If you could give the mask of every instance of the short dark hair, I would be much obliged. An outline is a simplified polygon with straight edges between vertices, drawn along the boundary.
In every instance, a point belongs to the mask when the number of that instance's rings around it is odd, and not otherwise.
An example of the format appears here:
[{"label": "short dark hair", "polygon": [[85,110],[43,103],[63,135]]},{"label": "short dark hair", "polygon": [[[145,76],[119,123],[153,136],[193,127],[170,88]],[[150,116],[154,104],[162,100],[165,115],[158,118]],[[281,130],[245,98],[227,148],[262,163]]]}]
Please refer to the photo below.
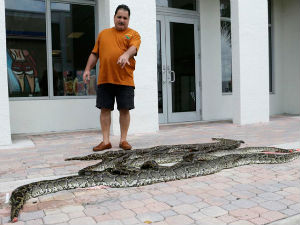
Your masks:
[{"label": "short dark hair", "polygon": [[128,6],[124,4],[122,4],[118,6],[115,11],[115,16],[119,10],[122,9],[128,12],[128,16],[130,17],[130,10]]}]

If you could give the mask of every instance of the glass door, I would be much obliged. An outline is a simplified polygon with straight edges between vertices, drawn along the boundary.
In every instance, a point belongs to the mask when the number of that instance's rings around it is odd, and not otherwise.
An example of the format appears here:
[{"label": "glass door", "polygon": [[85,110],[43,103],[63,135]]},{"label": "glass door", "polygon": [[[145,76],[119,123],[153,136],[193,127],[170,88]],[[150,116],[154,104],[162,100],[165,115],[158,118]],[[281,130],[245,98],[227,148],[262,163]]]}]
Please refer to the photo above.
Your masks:
[{"label": "glass door", "polygon": [[158,106],[160,123],[168,123],[194,121],[200,120],[200,75],[199,48],[198,21],[194,19],[166,16],[157,16],[157,51],[158,93]]}]

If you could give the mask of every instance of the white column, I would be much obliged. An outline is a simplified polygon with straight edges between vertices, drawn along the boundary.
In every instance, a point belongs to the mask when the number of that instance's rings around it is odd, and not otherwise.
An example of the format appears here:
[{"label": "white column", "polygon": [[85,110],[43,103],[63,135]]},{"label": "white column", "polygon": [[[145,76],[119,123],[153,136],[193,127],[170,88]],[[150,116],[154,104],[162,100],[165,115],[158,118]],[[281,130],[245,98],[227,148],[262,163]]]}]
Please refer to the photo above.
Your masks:
[{"label": "white column", "polygon": [[[157,60],[156,37],[156,5],[155,0],[149,0],[145,1],[137,0],[98,0],[98,10],[99,26],[100,30],[114,26],[113,18],[117,5],[124,4],[128,5],[131,11],[131,15],[129,25],[129,27],[139,32],[142,41],[136,60],[136,70],[134,71],[135,91],[135,109],[131,110],[131,121],[129,130],[129,134],[155,132],[159,130],[158,111],[157,88]],[[112,114],[112,122],[111,133],[115,135],[120,135],[119,118],[119,113],[115,104],[115,109]]]},{"label": "white column", "polygon": [[233,122],[241,125],[246,124],[262,122],[269,122],[269,67],[268,44],[268,9],[267,0],[231,0],[232,37],[233,75]]},{"label": "white column", "polygon": [[8,91],[7,74],[7,70],[6,47],[6,39],[5,16],[5,9],[4,0],[1,0],[0,3],[0,60],[0,114],[0,145],[7,145],[11,144],[11,136],[10,123],[9,104]]}]

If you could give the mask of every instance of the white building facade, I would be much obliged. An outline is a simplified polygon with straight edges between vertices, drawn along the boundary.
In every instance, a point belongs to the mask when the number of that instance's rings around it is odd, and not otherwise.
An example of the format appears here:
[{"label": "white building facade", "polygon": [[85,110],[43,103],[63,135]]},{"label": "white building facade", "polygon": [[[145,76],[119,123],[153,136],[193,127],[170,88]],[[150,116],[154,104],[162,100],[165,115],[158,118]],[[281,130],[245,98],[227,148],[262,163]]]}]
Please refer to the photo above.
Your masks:
[{"label": "white building facade", "polygon": [[[0,88],[0,145],[11,144],[11,134],[27,134],[99,129],[99,111],[95,106],[95,96],[97,67],[89,84],[83,85],[82,73],[99,31],[114,26],[113,18],[116,7],[120,4],[127,4],[131,10],[130,27],[138,31],[142,39],[142,43],[136,59],[135,82],[135,108],[132,112],[130,133],[157,132],[160,124],[200,121],[229,120],[241,125],[255,123],[268,122],[270,116],[284,113],[300,115],[300,0],[108,0],[0,0]],[[118,112],[113,110],[112,134],[119,134]]]}]

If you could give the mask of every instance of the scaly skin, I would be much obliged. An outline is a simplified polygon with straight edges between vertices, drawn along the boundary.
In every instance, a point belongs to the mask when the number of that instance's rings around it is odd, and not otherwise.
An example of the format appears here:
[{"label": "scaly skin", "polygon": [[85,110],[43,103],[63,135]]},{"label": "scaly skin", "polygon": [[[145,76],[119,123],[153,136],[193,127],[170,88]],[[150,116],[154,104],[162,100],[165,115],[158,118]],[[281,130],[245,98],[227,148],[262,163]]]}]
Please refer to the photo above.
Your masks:
[{"label": "scaly skin", "polygon": [[[273,163],[285,163],[300,157],[300,151],[286,150],[267,147],[250,147],[248,148],[243,148],[230,151],[219,151],[222,153],[213,152],[206,154],[199,152],[189,152],[183,156],[181,161],[172,166],[168,167],[159,166],[156,162],[146,161],[141,165],[141,169],[130,168],[121,164],[112,168],[107,168],[103,171],[97,172],[90,171],[89,175],[82,175],[65,177],[53,180],[48,180],[31,183],[21,186],[14,190],[10,198],[11,208],[11,220],[15,222],[21,209],[28,199],[55,192],[72,189],[90,187],[102,185],[114,188],[125,187],[133,187],[147,185],[160,182],[164,182],[193,177],[198,176],[202,176],[218,172],[224,169],[250,164]],[[273,154],[266,154],[261,151],[275,152]],[[149,161],[149,158],[144,159]]]}]

